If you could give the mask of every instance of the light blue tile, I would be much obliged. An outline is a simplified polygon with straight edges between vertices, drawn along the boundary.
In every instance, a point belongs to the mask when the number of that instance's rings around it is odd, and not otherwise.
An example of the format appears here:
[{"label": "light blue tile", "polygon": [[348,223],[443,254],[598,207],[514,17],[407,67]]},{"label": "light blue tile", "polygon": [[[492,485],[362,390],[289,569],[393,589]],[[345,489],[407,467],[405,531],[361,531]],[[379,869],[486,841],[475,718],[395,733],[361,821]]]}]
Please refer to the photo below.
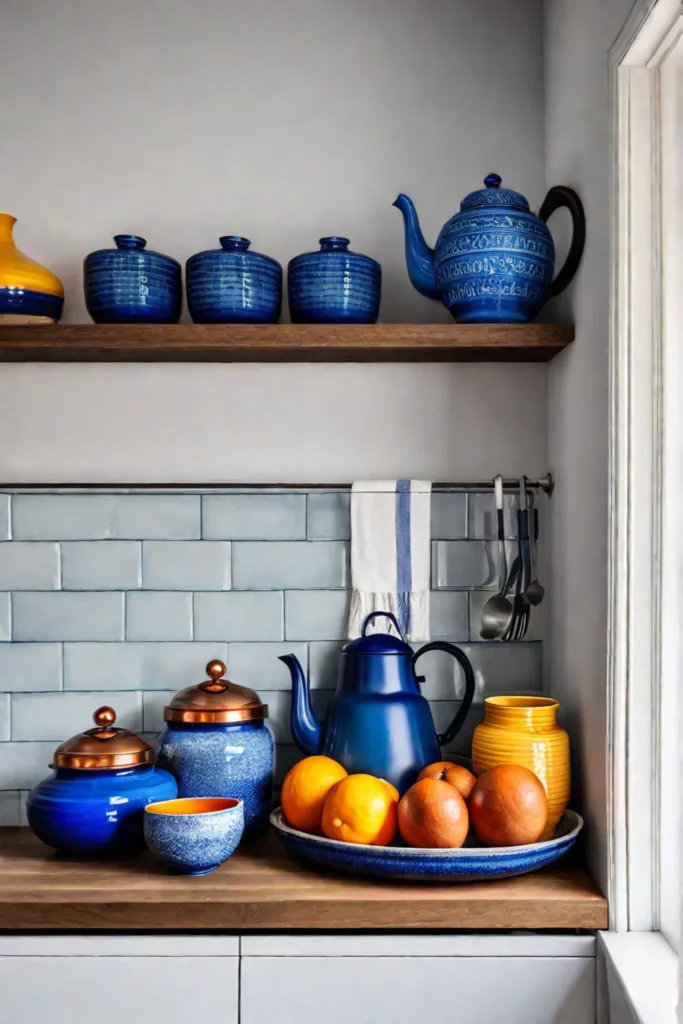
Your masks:
[{"label": "light blue tile", "polygon": [[[469,643],[463,642],[456,645],[470,661],[475,675],[475,703],[482,703],[485,697],[511,693],[537,693],[543,690],[542,667],[542,644],[521,642],[512,644],[490,643]],[[457,661],[446,652],[432,651],[424,655],[418,663],[418,673],[425,676],[425,682],[421,686],[421,693],[429,700],[461,700],[465,692],[464,674]],[[416,650],[422,645],[413,645]]]},{"label": "light blue tile", "polygon": [[146,692],[142,693],[143,707],[143,730],[147,733],[159,733],[165,728],[164,713],[165,706],[172,700],[175,694],[174,690],[165,691],[160,690],[156,691]]},{"label": "light blue tile", "polygon": [[140,592],[128,592],[126,599],[126,640],[154,641],[161,640],[193,640],[193,601],[192,594],[179,592]]},{"label": "light blue tile", "polygon": [[9,693],[0,693],[0,741],[8,741],[10,738],[10,697]]},{"label": "light blue tile", "polygon": [[55,741],[47,742],[10,742],[3,744],[0,759],[0,790],[30,790],[40,781],[51,774],[49,766],[52,762],[55,748]]},{"label": "light blue tile", "polygon": [[306,539],[306,496],[302,494],[269,493],[264,494],[205,495],[202,499],[202,538],[207,539],[250,540],[269,540]]},{"label": "light blue tile", "polygon": [[348,580],[348,545],[343,542],[237,542],[233,544],[233,588],[239,590],[302,589],[317,589],[346,587]]},{"label": "light blue tile", "polygon": [[455,641],[467,640],[469,635],[468,630],[468,594],[464,591],[432,591],[430,597],[430,630],[432,639],[449,639]]},{"label": "light blue tile", "polygon": [[195,593],[195,636],[197,640],[236,641],[278,641],[283,639],[283,594],[278,592],[235,592],[213,593]]},{"label": "light blue tile", "polygon": [[277,744],[275,748],[274,775],[274,780],[276,787],[281,785],[286,775],[293,766],[306,756],[298,747],[292,744]]},{"label": "light blue tile", "polygon": [[28,790],[20,790],[20,816],[19,825],[22,827],[28,827],[28,821],[26,809],[26,801],[30,791]]},{"label": "light blue tile", "polygon": [[350,492],[321,492],[308,494],[308,530],[307,535],[310,540],[350,540]]},{"label": "light blue tile", "polygon": [[489,587],[498,587],[499,580],[497,543],[478,540],[457,540],[453,541],[433,541],[432,546],[432,589],[465,589]]},{"label": "light blue tile", "polygon": [[[283,744],[290,745],[294,742],[291,730],[291,693],[283,691],[260,692],[261,699],[268,705],[269,716],[267,720],[277,744]],[[315,691],[312,695],[312,703],[314,714],[322,723],[326,719],[328,707],[333,695],[330,691]]]},{"label": "light blue tile", "polygon": [[0,644],[0,691],[13,692],[23,692],[60,690],[62,686],[62,645],[58,643],[16,643]]},{"label": "light blue tile", "polygon": [[61,544],[62,558],[62,587],[66,590],[129,590],[141,587],[141,544],[136,541],[86,541],[82,542],[65,542]]},{"label": "light blue tile", "polygon": [[148,589],[185,590],[229,590],[231,582],[231,542],[219,541],[144,541],[143,546],[143,588]]},{"label": "light blue tile", "polygon": [[[0,827],[15,827],[20,825],[21,821],[21,795],[19,790],[12,791],[0,792]],[[0,767],[0,779],[2,771]]]},{"label": "light blue tile", "polygon": [[214,658],[227,662],[227,644],[218,642],[207,643],[185,642],[126,642],[122,643],[70,643],[64,645],[64,689],[69,690],[91,690],[172,689],[176,691],[205,680],[205,665]]},{"label": "light blue tile", "polygon": [[11,598],[9,593],[0,592],[0,642],[9,642],[12,638],[12,621]]},{"label": "light blue tile", "polygon": [[[497,517],[493,492],[469,494],[468,527],[468,537],[479,539],[497,539]],[[506,493],[504,497],[504,530],[506,539],[513,539],[517,537],[517,521],[516,514],[519,507],[519,498],[517,493]],[[536,503],[535,495],[530,493],[529,497],[532,504]],[[540,528],[544,525],[541,521]],[[541,507],[540,513],[544,512]]]},{"label": "light blue tile", "polygon": [[11,498],[9,494],[2,493],[0,496],[0,541],[5,541],[11,539]]},{"label": "light blue tile", "polygon": [[[464,723],[454,740],[442,749],[442,755],[449,760],[453,755],[458,755],[455,759],[471,757],[472,739],[475,727],[483,721],[483,705],[473,705],[470,710]],[[431,701],[430,706],[437,734],[443,734],[452,721],[459,707],[459,701]],[[471,767],[471,762],[465,761],[466,766]]]},{"label": "light blue tile", "polygon": [[52,593],[17,592],[12,595],[13,639],[24,641],[122,640],[124,624],[124,594],[112,592],[56,592]]},{"label": "light blue tile", "polygon": [[337,684],[339,671],[341,653],[344,643],[337,641],[321,641],[309,643],[309,668],[311,689],[319,689],[334,690]]},{"label": "light blue tile", "polygon": [[280,656],[292,653],[298,658],[306,673],[308,666],[308,653],[307,644],[286,642],[279,643],[249,643],[231,642],[228,646],[228,675],[233,682],[250,687],[260,693],[261,690],[291,690],[291,677],[289,671],[283,663],[278,660]]},{"label": "light blue tile", "polygon": [[168,494],[164,495],[152,494],[114,495],[114,537],[118,539],[174,540],[197,539],[201,538],[201,497],[196,494]]},{"label": "light blue tile", "polygon": [[12,533],[15,540],[69,540],[106,539],[114,536],[114,495],[55,494],[14,494],[12,498]]},{"label": "light blue tile", "polygon": [[25,542],[16,541],[0,543],[0,588],[10,591],[23,590],[57,590],[60,584],[59,546],[55,543]]},{"label": "light blue tile", "polygon": [[39,694],[13,694],[12,699],[12,741],[52,741],[61,742],[78,733],[93,727],[93,713],[103,705],[109,705],[116,711],[116,727],[139,731],[142,727],[142,694],[138,692],[115,692],[99,691],[94,693],[82,692]]},{"label": "light blue tile", "polygon": [[347,632],[349,591],[290,591],[285,594],[285,637],[291,640],[334,640],[343,639]]},{"label": "light blue tile", "polygon": [[467,537],[467,493],[433,492],[431,498],[431,536],[432,540],[443,539],[459,539]]}]

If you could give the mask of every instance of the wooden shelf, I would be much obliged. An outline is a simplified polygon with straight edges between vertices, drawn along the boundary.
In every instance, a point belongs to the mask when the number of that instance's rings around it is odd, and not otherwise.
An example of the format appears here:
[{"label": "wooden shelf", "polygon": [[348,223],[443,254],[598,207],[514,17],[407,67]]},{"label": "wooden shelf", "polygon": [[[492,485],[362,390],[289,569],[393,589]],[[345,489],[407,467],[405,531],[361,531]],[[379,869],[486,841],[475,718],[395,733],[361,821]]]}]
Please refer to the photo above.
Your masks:
[{"label": "wooden shelf", "polygon": [[566,324],[442,325],[384,324],[368,325],[130,325],[59,325],[0,326],[0,362],[79,362],[411,362],[435,361],[452,362],[542,362],[550,360],[574,339],[574,326]]},{"label": "wooden shelf", "polygon": [[602,929],[607,927],[607,903],[582,869],[569,866],[553,867],[525,876],[492,882],[442,885],[380,882],[330,873],[290,859],[274,836],[238,850],[225,864],[203,879],[168,874],[147,854],[121,863],[67,860],[51,851],[24,828],[0,830],[0,929],[57,930],[251,930],[401,930]]}]

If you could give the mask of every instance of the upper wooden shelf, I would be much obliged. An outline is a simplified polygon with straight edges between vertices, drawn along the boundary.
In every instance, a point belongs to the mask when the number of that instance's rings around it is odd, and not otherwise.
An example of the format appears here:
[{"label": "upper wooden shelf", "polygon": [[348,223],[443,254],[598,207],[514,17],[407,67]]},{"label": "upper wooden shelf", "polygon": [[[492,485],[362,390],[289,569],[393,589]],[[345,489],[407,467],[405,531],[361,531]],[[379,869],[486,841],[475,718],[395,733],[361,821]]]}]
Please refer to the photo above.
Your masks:
[{"label": "upper wooden shelf", "polygon": [[550,360],[574,339],[574,327],[568,324],[490,325],[425,325],[399,324],[351,325],[128,325],[60,325],[0,326],[0,361],[23,362],[45,361],[56,362],[425,362],[542,362]]}]

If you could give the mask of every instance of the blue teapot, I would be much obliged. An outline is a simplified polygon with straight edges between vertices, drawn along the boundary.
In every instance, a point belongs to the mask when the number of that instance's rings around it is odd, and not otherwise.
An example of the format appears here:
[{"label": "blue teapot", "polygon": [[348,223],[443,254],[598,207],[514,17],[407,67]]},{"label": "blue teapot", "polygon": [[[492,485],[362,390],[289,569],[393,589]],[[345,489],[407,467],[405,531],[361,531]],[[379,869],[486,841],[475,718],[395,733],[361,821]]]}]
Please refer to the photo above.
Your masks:
[{"label": "blue teapot", "polygon": [[[440,759],[440,747],[451,742],[463,725],[474,697],[475,681],[472,666],[463,652],[452,644],[440,640],[428,643],[415,653],[402,637],[397,621],[391,613],[373,612],[363,621],[362,636],[343,647],[337,687],[324,725],[317,720],[311,708],[309,684],[297,658],[291,654],[280,658],[289,668],[292,679],[291,730],[296,743],[307,754],[325,754],[342,764],[350,774],[367,773],[388,780],[403,794],[412,784],[423,767]],[[443,735],[437,735],[428,701],[421,695],[419,684],[425,680],[414,671],[420,656],[432,650],[445,651],[453,656],[462,668],[465,680],[465,695],[455,716]],[[398,636],[378,632],[367,635],[367,625],[379,615],[392,620]]]},{"label": "blue teapot", "polygon": [[[579,266],[585,242],[585,214],[578,194],[566,186],[555,186],[549,190],[537,216],[530,211],[528,201],[520,193],[501,187],[502,179],[498,174],[489,174],[484,181],[485,188],[469,193],[460,203],[460,211],[450,218],[443,227],[433,250],[425,243],[413,201],[401,193],[393,203],[404,216],[406,260],[411,283],[424,296],[442,300],[458,323],[526,323],[534,318],[548,299],[564,290],[572,280]],[[552,237],[545,223],[551,214],[561,207],[568,208],[572,219],[572,241],[564,264],[554,278],[555,251]]]}]

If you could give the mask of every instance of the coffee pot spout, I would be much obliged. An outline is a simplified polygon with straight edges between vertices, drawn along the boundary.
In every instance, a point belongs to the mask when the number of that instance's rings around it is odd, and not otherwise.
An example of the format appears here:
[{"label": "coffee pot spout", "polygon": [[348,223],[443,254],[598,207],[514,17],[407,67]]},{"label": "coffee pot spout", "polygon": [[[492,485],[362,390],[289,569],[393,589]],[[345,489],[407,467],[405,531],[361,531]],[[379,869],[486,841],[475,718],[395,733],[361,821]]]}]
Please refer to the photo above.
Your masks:
[{"label": "coffee pot spout", "polygon": [[289,669],[292,681],[291,724],[291,729],[294,740],[303,752],[309,755],[313,755],[321,753],[323,741],[323,727],[314,714],[311,704],[309,683],[301,666],[295,655],[289,654],[279,658]]},{"label": "coffee pot spout", "polygon": [[406,263],[410,280],[413,285],[419,292],[427,297],[435,299],[440,298],[440,293],[437,289],[434,266],[434,250],[428,246],[422,233],[416,209],[411,199],[406,194],[399,194],[393,205],[400,210],[404,218]]}]

